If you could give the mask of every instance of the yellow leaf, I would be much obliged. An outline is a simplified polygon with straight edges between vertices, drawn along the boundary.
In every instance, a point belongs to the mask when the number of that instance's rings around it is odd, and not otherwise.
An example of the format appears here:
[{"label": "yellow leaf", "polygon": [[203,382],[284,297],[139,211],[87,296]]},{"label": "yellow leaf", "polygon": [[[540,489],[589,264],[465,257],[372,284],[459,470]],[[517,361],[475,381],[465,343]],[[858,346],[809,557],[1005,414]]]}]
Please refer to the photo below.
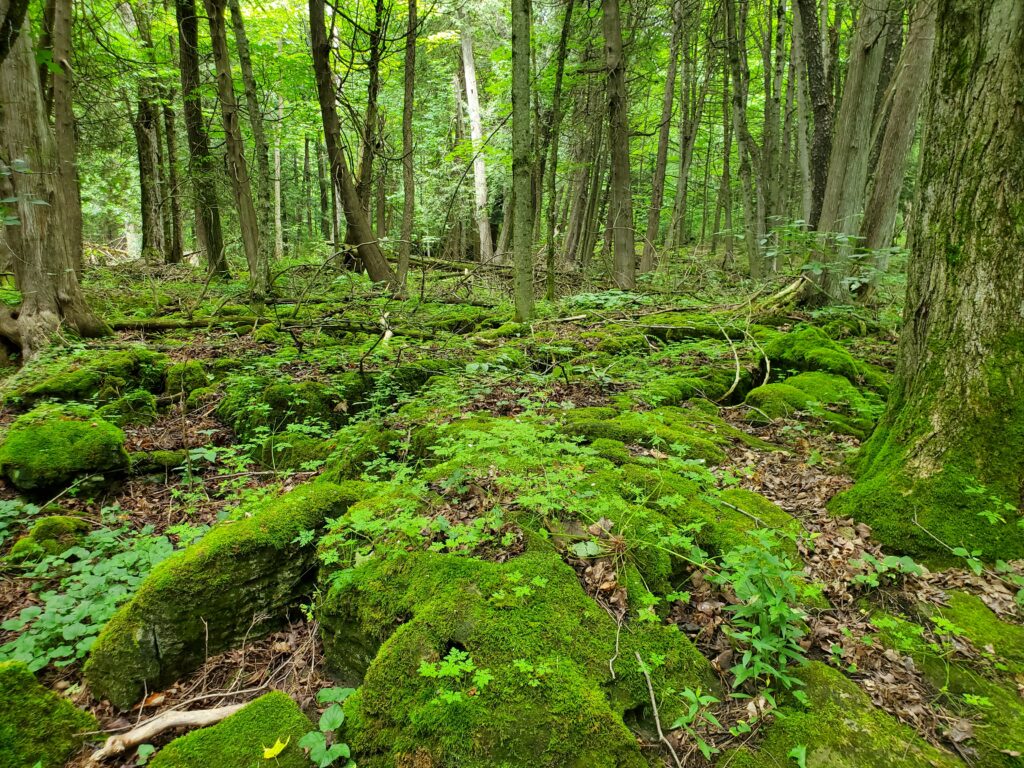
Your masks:
[{"label": "yellow leaf", "polygon": [[290,740],[290,736],[282,742],[279,737],[271,748],[264,746],[263,757],[268,760],[275,758],[287,747]]}]

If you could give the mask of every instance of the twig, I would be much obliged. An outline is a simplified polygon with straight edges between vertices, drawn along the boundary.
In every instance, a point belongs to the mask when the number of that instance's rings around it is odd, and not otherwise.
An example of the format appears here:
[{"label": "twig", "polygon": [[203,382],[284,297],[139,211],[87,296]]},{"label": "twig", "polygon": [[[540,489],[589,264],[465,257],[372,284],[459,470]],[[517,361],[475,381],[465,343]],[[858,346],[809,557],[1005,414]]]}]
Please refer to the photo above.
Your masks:
[{"label": "twig", "polygon": [[88,763],[97,764],[109,758],[123,753],[131,748],[150,741],[156,736],[169,729],[184,727],[205,727],[219,722],[243,708],[246,703],[240,703],[212,709],[184,711],[170,711],[148,721],[126,733],[109,737],[103,747],[92,754]]},{"label": "twig", "polygon": [[639,652],[634,653],[646,682],[654,716],[657,731],[660,741],[666,745],[670,752],[677,768],[682,768],[682,764],[673,746],[664,733],[661,726],[659,713],[651,679],[649,674]]}]

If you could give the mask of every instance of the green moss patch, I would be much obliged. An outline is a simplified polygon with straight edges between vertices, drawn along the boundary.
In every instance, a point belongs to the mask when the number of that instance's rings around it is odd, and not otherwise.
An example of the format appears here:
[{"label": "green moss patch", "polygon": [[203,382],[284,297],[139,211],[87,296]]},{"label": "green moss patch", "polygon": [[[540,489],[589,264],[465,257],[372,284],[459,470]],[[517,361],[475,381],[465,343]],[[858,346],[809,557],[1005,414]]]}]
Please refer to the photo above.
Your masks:
[{"label": "green moss patch", "polygon": [[65,486],[82,476],[122,470],[128,466],[128,457],[124,447],[125,437],[119,428],[97,416],[95,410],[86,406],[64,406],[46,403],[15,420],[0,444],[0,472],[18,488],[27,491],[41,491]]},{"label": "green moss patch", "polygon": [[[218,724],[197,730],[176,739],[160,750],[149,764],[153,768],[251,768],[264,765],[275,768],[307,768],[311,764],[297,742],[314,727],[291,698],[282,692],[274,691],[258,698]],[[263,749],[274,746],[279,741],[288,745],[274,758],[269,760],[263,758]]]},{"label": "green moss patch", "polygon": [[101,417],[119,426],[152,424],[157,418],[157,402],[155,396],[146,390],[137,389],[129,392],[110,403],[98,409],[97,414]]},{"label": "green moss patch", "polygon": [[61,515],[54,515],[38,519],[27,534],[16,541],[6,558],[12,562],[21,562],[40,559],[45,556],[59,554],[74,545],[85,531],[89,529],[89,523],[79,518]]},{"label": "green moss patch", "polygon": [[833,340],[822,329],[809,325],[800,325],[789,332],[774,336],[764,346],[764,353],[772,362],[773,370],[820,371],[843,376],[852,381],[861,382],[874,389],[884,393],[888,387],[885,374],[869,364],[856,360],[850,352]]},{"label": "green moss patch", "polygon": [[844,376],[818,371],[809,371],[787,378],[781,383],[769,383],[753,389],[746,395],[745,403],[754,409],[750,415],[753,420],[788,418],[798,411],[805,411],[818,418],[829,428],[834,431],[862,438],[867,437],[884,410],[884,403],[878,395],[870,391],[861,391]]},{"label": "green moss patch", "polygon": [[360,495],[360,485],[341,486],[314,482],[254,509],[245,510],[237,519],[221,523],[197,543],[159,565],[147,576],[130,602],[121,607],[100,634],[85,667],[85,675],[95,693],[123,709],[135,703],[145,690],[157,690],[200,665],[206,657],[230,648],[244,637],[256,638],[278,626],[288,610],[315,586],[316,566],[313,546],[296,541],[302,532],[319,530],[326,518],[341,515]]},{"label": "green moss patch", "polygon": [[31,768],[37,764],[44,768],[62,768],[70,757],[80,748],[85,739],[83,732],[96,730],[99,726],[94,717],[40,685],[25,665],[17,662],[0,662],[0,758],[2,768]]}]

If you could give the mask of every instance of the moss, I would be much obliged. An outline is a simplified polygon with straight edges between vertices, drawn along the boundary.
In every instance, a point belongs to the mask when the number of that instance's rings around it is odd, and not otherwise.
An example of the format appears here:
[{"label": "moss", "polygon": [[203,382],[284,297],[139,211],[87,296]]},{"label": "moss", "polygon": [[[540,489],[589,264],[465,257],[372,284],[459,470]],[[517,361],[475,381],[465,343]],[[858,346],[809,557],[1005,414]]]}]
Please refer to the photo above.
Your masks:
[{"label": "moss", "polygon": [[476,335],[480,338],[487,339],[499,339],[510,338],[529,335],[531,326],[527,323],[507,322],[500,325],[495,328],[483,330]]},{"label": "moss", "polygon": [[129,392],[110,403],[99,408],[97,415],[119,426],[152,424],[157,418],[157,402],[155,396],[146,390],[138,389]]},{"label": "moss", "polygon": [[171,471],[184,467],[188,461],[188,450],[157,450],[145,452],[134,452],[130,454],[131,470],[132,474],[142,474],[158,472],[162,474]]},{"label": "moss", "polygon": [[358,478],[364,470],[366,464],[375,459],[393,455],[396,449],[402,442],[402,436],[399,432],[379,426],[372,422],[366,421],[345,426],[334,435],[334,451],[326,458],[323,479],[334,482]]},{"label": "moss", "polygon": [[251,341],[264,344],[282,344],[289,340],[289,337],[283,333],[271,323],[266,323],[256,327],[250,334]]},{"label": "moss", "polygon": [[288,609],[314,588],[316,562],[313,547],[296,541],[302,531],[316,531],[328,517],[338,517],[361,495],[361,484],[336,485],[314,482],[248,511],[236,520],[222,522],[198,542],[158,565],[143,581],[130,602],[121,607],[103,629],[85,666],[85,674],[94,692],[122,709],[132,705],[144,691],[159,689],[199,666],[206,657],[230,648],[244,637],[256,638],[278,626]]},{"label": "moss", "polygon": [[284,432],[269,436],[262,444],[259,454],[259,462],[267,468],[279,470],[297,470],[318,462],[322,462],[328,458],[335,449],[337,443],[332,439],[323,439],[299,433]]},{"label": "moss", "polygon": [[359,397],[363,390],[354,384],[358,373],[352,376],[341,376],[333,386],[314,381],[273,381],[266,377],[243,376],[231,377],[226,383],[224,396],[216,408],[216,415],[244,439],[251,439],[281,432],[291,424],[300,424],[339,427],[347,420],[347,408],[351,398]]},{"label": "moss", "polygon": [[770,383],[755,388],[748,392],[745,399],[747,405],[756,410],[752,415],[755,419],[761,414],[769,419],[788,418],[798,411],[805,410],[811,401],[810,397],[803,391],[786,383]]},{"label": "moss", "polygon": [[[153,768],[250,768],[257,765],[266,765],[275,768],[307,768],[311,763],[298,743],[305,734],[314,729],[313,725],[288,695],[274,690],[258,698],[218,724],[197,730],[176,739],[160,750],[148,764]],[[263,749],[274,745],[278,741],[287,742],[287,746],[272,760],[263,759]]]},{"label": "moss", "polygon": [[597,455],[610,461],[616,464],[623,464],[629,462],[633,458],[622,441],[605,438],[598,438],[592,442],[590,447],[595,451]]},{"label": "moss", "polygon": [[119,428],[96,416],[95,410],[86,406],[66,406],[45,404],[16,419],[0,444],[0,472],[18,488],[27,491],[42,491],[68,485],[80,476],[122,470],[128,466],[128,457],[124,448],[125,436]]},{"label": "moss", "polygon": [[51,692],[38,683],[26,666],[18,662],[0,662],[0,739],[0,765],[4,768],[29,768],[38,764],[43,768],[62,768],[84,742],[83,732],[99,729],[98,723],[92,715],[78,709],[69,701]]},{"label": "moss", "polygon": [[[709,665],[675,628],[635,625],[620,632],[616,658],[616,623],[581,590],[575,573],[543,542],[531,541],[527,553],[502,564],[437,553],[395,553],[368,561],[331,589],[322,613],[326,662],[344,674],[362,676],[362,686],[349,703],[346,736],[360,765],[371,767],[399,765],[401,756],[419,752],[438,765],[481,766],[646,766],[636,740],[623,721],[624,712],[643,710],[649,697],[634,655],[665,662],[651,668],[656,689],[715,686]],[[472,680],[437,680],[420,675],[420,665],[444,657],[454,647],[465,651],[478,669],[486,669],[493,679],[475,687]],[[675,706],[666,696],[661,717],[669,717]],[[460,695],[443,701],[439,688]],[[615,676],[608,669],[614,656]]]},{"label": "moss", "polygon": [[743,338],[745,328],[725,316],[698,312],[665,312],[647,316],[643,328],[645,334],[668,342],[698,339],[722,339],[726,333],[731,338]]},{"label": "moss", "polygon": [[47,555],[57,555],[74,545],[85,531],[90,527],[88,522],[80,518],[61,515],[53,515],[37,519],[28,534],[18,539],[12,547],[7,559],[13,562],[23,562],[27,560],[35,560]]},{"label": "moss", "polygon": [[862,438],[869,434],[884,410],[884,403],[878,395],[870,391],[862,392],[844,376],[818,371],[809,371],[788,378],[782,383],[772,383],[756,388],[747,394],[746,403],[756,409],[751,415],[755,419],[765,416],[772,418],[785,418],[797,411],[807,411],[821,420],[828,427],[834,431]]},{"label": "moss", "polygon": [[916,768],[923,766],[950,768],[963,765],[958,758],[927,743],[909,728],[874,706],[858,685],[821,662],[811,662],[808,666],[794,673],[804,681],[809,704],[806,709],[795,703],[776,709],[774,721],[763,730],[763,740],[756,751],[743,748],[723,754],[716,765],[734,768],[770,768],[794,764],[788,753],[798,745],[806,747],[806,768]]},{"label": "moss", "polygon": [[67,401],[111,400],[132,389],[143,389],[159,393],[163,382],[163,372],[167,362],[166,356],[140,347],[110,349],[89,349],[70,356],[63,352],[57,357],[43,357],[28,364],[4,386],[4,401],[10,404],[29,406],[44,399]]},{"label": "moss", "polygon": [[201,362],[194,360],[190,360],[173,364],[168,367],[165,376],[165,391],[172,395],[188,395],[197,390],[208,386],[209,378]]},{"label": "moss", "polygon": [[217,396],[218,391],[216,387],[201,387],[191,391],[186,400],[186,407],[189,411],[198,409],[215,401]]},{"label": "moss", "polygon": [[851,381],[860,382],[884,394],[888,389],[887,377],[878,368],[856,360],[850,352],[833,340],[822,329],[809,325],[799,325],[788,333],[777,335],[764,345],[764,353],[772,361],[774,370],[821,371],[843,376]]},{"label": "moss", "polygon": [[605,334],[598,334],[598,339],[595,347],[598,351],[616,355],[628,355],[645,354],[650,351],[650,344],[646,336],[641,333],[609,333]]}]

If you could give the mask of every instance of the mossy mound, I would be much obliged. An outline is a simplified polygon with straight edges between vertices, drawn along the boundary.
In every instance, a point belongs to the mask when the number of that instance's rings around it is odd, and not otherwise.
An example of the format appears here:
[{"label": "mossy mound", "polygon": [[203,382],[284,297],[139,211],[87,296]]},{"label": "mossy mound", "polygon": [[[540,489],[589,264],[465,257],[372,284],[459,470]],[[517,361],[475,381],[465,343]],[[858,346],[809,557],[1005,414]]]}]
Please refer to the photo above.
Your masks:
[{"label": "mossy mound", "polygon": [[[974,737],[963,745],[972,753],[975,764],[984,768],[1018,768],[1024,763],[1019,756],[1024,750],[1024,704],[1018,692],[1018,681],[1024,677],[1024,627],[1004,623],[975,596],[952,591],[948,606],[921,605],[917,620],[930,624],[939,641],[928,640],[921,624],[898,616],[878,615],[871,619],[879,629],[879,638],[884,645],[909,655],[925,678],[939,693],[941,703],[974,723]],[[974,664],[955,653],[955,644],[965,638],[986,657],[982,663]]]},{"label": "mossy mound", "polygon": [[332,453],[337,445],[333,439],[323,439],[299,433],[284,432],[280,434],[269,436],[263,443],[259,452],[258,459],[262,465],[270,469],[281,470],[298,470],[321,465]]},{"label": "mossy mound", "polygon": [[189,395],[196,390],[208,386],[210,379],[200,361],[191,360],[173,364],[168,367],[165,374],[165,391],[172,396]]},{"label": "mossy mound", "polygon": [[884,410],[884,401],[872,391],[862,391],[852,384],[846,377],[820,371],[809,371],[787,378],[781,383],[769,383],[753,389],[747,394],[745,402],[754,409],[750,416],[753,420],[787,418],[799,411],[806,411],[818,418],[829,428],[837,432],[863,438],[869,434]]},{"label": "mossy mound", "polygon": [[744,324],[738,323],[724,316],[698,312],[665,312],[646,316],[642,328],[645,334],[668,342],[697,339],[723,339],[727,336],[734,339],[743,337],[745,332]]},{"label": "mossy mound", "polygon": [[[197,730],[176,739],[160,750],[148,764],[153,768],[251,768],[258,765],[266,765],[275,768],[307,768],[311,763],[298,743],[307,732],[314,730],[313,725],[289,696],[279,691],[273,691],[258,698],[218,724]],[[263,756],[263,748],[272,746],[279,741],[288,745],[274,758],[266,761]]]},{"label": "mossy mound", "polygon": [[146,390],[136,389],[99,408],[97,414],[101,417],[119,426],[152,424],[157,418],[157,401],[154,395]]},{"label": "mossy mound", "polygon": [[[525,554],[501,564],[456,555],[392,552],[362,564],[331,588],[321,616],[327,663],[345,678],[362,678],[362,685],[347,704],[346,738],[365,767],[394,766],[415,753],[429,765],[490,766],[647,766],[636,739],[622,720],[625,713],[646,710],[649,695],[634,653],[640,652],[659,691],[715,686],[707,660],[674,628],[635,624],[621,631],[616,655],[616,622],[584,594],[574,573],[548,544],[534,540]],[[663,719],[678,708],[669,696],[661,703]]]},{"label": "mossy mound", "polygon": [[31,362],[4,384],[2,395],[5,404],[29,406],[41,400],[108,402],[133,389],[142,389],[154,392],[162,391],[163,375],[167,362],[166,356],[138,346],[124,348],[83,350],[71,356],[63,352],[55,352],[53,356],[43,356]]},{"label": "mossy mound", "polygon": [[846,377],[851,381],[863,383],[873,389],[884,393],[888,390],[887,376],[875,367],[855,359],[852,354],[817,327],[809,325],[800,325],[789,332],[775,335],[764,345],[764,353],[772,362],[773,370],[820,371]]},{"label": "mossy mound", "polygon": [[98,729],[99,725],[93,716],[76,708],[72,703],[43,687],[24,664],[17,662],[0,662],[0,758],[0,767],[5,768],[62,768],[70,757],[80,748],[86,738],[80,734]]},{"label": "mossy mound", "polygon": [[795,703],[786,705],[775,711],[775,719],[763,732],[764,738],[756,751],[743,748],[724,754],[715,764],[724,768],[772,768],[794,764],[789,752],[801,746],[806,749],[805,768],[890,768],[951,768],[965,765],[959,759],[928,744],[911,729],[875,707],[859,686],[836,670],[820,662],[811,662],[806,668],[794,672],[804,683],[809,705],[805,708]]},{"label": "mossy mound", "polygon": [[372,422],[367,421],[345,426],[334,435],[334,450],[326,459],[323,479],[333,482],[359,478],[367,463],[375,459],[393,455],[403,436],[397,431],[382,427]]},{"label": "mossy mound", "polygon": [[314,548],[296,541],[302,532],[319,530],[326,518],[339,516],[360,496],[360,486],[311,483],[254,509],[244,510],[237,518],[218,525],[200,541],[160,564],[145,578],[130,602],[122,606],[101,632],[85,666],[85,675],[95,693],[123,709],[136,702],[145,690],[157,690],[199,666],[206,657],[231,648],[244,637],[255,638],[275,628],[294,605],[314,588],[316,567]]},{"label": "mossy mound", "polygon": [[7,558],[10,562],[22,562],[40,559],[48,555],[57,555],[74,545],[89,528],[89,523],[80,518],[61,515],[52,515],[37,519],[28,533],[17,540],[11,548]]},{"label": "mossy mound", "polygon": [[97,416],[93,408],[86,406],[44,404],[14,420],[0,444],[0,472],[18,488],[25,491],[43,491],[65,486],[82,476],[122,470],[128,466],[128,456],[124,448],[125,436],[119,428]]}]

